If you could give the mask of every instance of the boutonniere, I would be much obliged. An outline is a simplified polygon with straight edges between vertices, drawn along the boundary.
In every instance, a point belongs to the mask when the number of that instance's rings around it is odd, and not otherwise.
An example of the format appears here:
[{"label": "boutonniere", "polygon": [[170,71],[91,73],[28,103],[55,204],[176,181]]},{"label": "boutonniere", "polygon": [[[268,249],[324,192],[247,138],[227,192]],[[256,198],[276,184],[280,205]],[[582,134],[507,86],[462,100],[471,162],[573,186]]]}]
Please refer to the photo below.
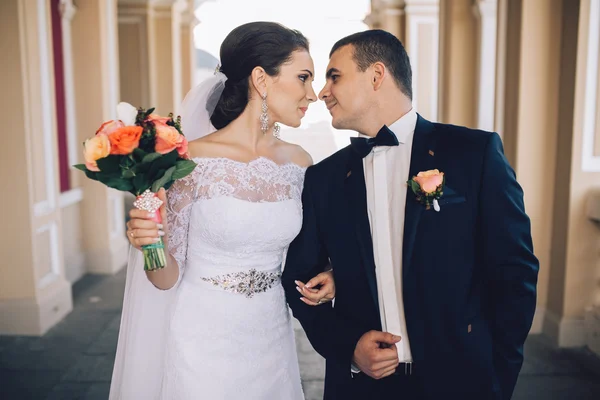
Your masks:
[{"label": "boutonniere", "polygon": [[411,179],[407,181],[407,183],[415,195],[418,202],[426,207],[426,211],[430,209],[433,204],[434,211],[440,211],[439,200],[443,194],[443,189],[445,181],[444,173],[436,169],[432,170],[419,172],[419,173]]}]

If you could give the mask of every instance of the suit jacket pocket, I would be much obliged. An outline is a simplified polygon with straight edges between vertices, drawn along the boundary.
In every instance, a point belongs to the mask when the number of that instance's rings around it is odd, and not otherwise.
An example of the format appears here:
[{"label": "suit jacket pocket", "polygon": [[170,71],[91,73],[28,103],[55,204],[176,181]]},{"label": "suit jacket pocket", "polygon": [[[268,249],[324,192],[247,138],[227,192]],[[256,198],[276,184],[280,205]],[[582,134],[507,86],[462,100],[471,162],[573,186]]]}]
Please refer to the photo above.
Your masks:
[{"label": "suit jacket pocket", "polygon": [[442,206],[446,205],[462,203],[466,202],[466,198],[463,196],[457,195],[453,195],[451,196],[442,196],[439,201],[439,205]]}]

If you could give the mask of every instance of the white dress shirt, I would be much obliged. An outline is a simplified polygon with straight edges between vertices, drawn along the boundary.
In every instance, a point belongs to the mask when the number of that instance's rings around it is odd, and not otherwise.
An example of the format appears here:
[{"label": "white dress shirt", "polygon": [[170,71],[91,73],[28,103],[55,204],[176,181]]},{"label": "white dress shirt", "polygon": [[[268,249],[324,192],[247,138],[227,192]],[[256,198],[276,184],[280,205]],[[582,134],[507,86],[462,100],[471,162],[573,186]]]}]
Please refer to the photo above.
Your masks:
[{"label": "white dress shirt", "polygon": [[400,362],[412,362],[412,357],[406,324],[402,291],[402,259],[405,207],[407,192],[407,182],[410,166],[412,144],[417,120],[417,112],[413,109],[388,127],[396,135],[399,142],[399,146],[376,146],[363,160],[367,197],[367,205],[373,243],[374,259],[376,267],[377,288],[382,328],[384,332],[389,332],[402,338],[396,345]]}]

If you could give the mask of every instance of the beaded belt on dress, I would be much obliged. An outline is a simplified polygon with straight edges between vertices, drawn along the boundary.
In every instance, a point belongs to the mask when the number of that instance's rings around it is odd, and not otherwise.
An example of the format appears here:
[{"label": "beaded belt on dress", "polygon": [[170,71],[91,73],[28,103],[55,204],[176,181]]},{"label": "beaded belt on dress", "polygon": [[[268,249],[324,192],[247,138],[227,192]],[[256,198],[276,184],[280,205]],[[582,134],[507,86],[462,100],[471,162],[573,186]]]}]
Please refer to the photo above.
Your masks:
[{"label": "beaded belt on dress", "polygon": [[255,268],[248,271],[232,273],[210,277],[202,277],[201,280],[208,282],[225,290],[235,293],[242,294],[249,298],[253,297],[255,294],[265,292],[275,285],[279,280],[281,276],[281,272],[257,271]]}]

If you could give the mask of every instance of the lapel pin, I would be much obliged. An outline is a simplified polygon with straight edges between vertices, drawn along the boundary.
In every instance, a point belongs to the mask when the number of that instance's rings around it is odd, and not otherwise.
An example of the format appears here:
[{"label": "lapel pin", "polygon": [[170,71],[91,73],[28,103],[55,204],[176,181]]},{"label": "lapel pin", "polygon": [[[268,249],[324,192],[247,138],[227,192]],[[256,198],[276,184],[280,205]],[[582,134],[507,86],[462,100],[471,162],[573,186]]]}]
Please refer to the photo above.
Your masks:
[{"label": "lapel pin", "polygon": [[352,171],[349,171],[346,176],[346,178],[350,177],[352,173]]},{"label": "lapel pin", "polygon": [[431,150],[428,151],[428,152],[430,156],[434,156],[434,152]]}]

